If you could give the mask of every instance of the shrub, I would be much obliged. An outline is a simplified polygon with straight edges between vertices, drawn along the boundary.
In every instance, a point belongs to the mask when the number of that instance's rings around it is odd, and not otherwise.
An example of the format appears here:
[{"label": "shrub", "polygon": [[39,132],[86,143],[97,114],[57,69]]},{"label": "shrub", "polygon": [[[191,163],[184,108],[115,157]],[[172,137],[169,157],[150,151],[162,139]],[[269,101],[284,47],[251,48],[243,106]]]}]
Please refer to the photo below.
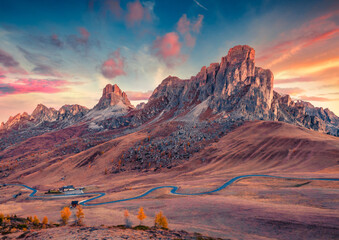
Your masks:
[{"label": "shrub", "polygon": [[140,207],[137,218],[140,220],[140,225],[142,225],[142,221],[146,218],[147,218],[146,214],[144,212],[143,207]]},{"label": "shrub", "polygon": [[168,224],[167,219],[163,214],[161,210],[156,216],[155,219],[155,227],[160,228],[168,229]]},{"label": "shrub", "polygon": [[64,224],[67,224],[71,215],[71,211],[69,207],[64,207],[60,213],[61,215],[61,219]]}]

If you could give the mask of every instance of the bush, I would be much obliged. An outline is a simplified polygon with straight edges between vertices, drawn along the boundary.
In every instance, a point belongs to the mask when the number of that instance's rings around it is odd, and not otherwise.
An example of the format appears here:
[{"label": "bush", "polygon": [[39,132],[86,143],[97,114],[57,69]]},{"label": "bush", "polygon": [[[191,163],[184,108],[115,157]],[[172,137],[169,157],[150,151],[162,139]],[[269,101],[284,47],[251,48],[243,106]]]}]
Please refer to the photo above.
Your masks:
[{"label": "bush", "polygon": [[150,229],[150,227],[142,225],[138,225],[138,226],[133,227],[133,229],[138,230],[146,230]]}]

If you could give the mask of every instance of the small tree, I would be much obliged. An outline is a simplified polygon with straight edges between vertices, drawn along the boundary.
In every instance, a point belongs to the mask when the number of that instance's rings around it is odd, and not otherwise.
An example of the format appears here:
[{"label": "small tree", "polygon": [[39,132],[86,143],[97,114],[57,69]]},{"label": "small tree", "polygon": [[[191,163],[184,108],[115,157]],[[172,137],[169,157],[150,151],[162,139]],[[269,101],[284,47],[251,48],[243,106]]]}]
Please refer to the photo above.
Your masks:
[{"label": "small tree", "polygon": [[48,223],[48,219],[45,215],[42,221],[42,224],[45,225],[49,224]]},{"label": "small tree", "polygon": [[137,218],[140,220],[140,225],[142,225],[142,221],[147,217],[145,213],[144,212],[143,207],[140,207]]},{"label": "small tree", "polygon": [[84,214],[82,207],[80,205],[78,206],[77,207],[76,217],[77,225],[81,225],[83,224]]},{"label": "small tree", "polygon": [[64,207],[60,213],[61,213],[61,218],[62,222],[66,225],[68,222],[71,215],[71,211],[69,207]]},{"label": "small tree", "polygon": [[129,218],[129,214],[128,210],[125,210],[124,212],[125,222],[125,226],[128,228],[132,227],[132,224]]},{"label": "small tree", "polygon": [[156,216],[155,219],[155,227],[160,228],[168,229],[168,224],[167,219],[163,214],[161,210]]},{"label": "small tree", "polygon": [[36,215],[35,215],[33,219],[33,223],[36,227],[37,226],[40,224],[40,221]]}]

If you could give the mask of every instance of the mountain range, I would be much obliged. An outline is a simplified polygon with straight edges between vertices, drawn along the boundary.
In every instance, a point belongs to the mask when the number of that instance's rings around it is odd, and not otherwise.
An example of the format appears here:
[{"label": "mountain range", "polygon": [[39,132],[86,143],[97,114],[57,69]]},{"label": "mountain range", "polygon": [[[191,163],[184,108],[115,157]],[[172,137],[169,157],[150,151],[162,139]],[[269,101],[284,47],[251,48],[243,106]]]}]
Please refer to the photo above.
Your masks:
[{"label": "mountain range", "polygon": [[255,66],[255,50],[247,45],[239,45],[230,49],[227,55],[221,59],[221,63],[213,63],[208,67],[202,67],[200,72],[196,76],[183,80],[173,76],[167,77],[154,91],[147,104],[143,104],[135,108],[130,102],[126,94],[116,85],[108,84],[103,90],[102,97],[92,110],[80,105],[64,105],[58,110],[39,104],[30,115],[25,112],[9,118],[7,122],[0,125],[0,131],[5,132],[13,131],[18,132],[38,128],[44,132],[60,129],[76,124],[85,123],[89,126],[93,126],[92,122],[101,129],[130,125],[134,126],[141,125],[154,118],[170,121],[199,121],[211,118],[215,119],[246,120],[264,120],[281,121],[337,136],[339,127],[339,118],[328,109],[318,108],[307,102],[301,101],[294,102],[289,95],[281,95],[273,90],[274,77],[271,71]]},{"label": "mountain range", "polygon": [[128,139],[128,141],[112,161],[112,165],[108,166],[108,172],[112,173],[131,170],[159,169],[165,167],[170,168],[180,165],[200,152],[207,146],[223,137],[246,122],[257,121],[284,122],[297,127],[335,136],[339,135],[339,118],[328,109],[318,108],[307,102],[301,101],[293,101],[289,95],[281,95],[273,90],[274,78],[272,71],[255,66],[255,50],[247,45],[232,47],[226,56],[222,58],[220,63],[213,63],[206,67],[202,67],[199,73],[189,79],[182,79],[172,76],[167,77],[154,91],[146,104],[140,104],[135,108],[130,102],[127,95],[116,85],[107,84],[98,103],[91,109],[78,105],[64,105],[58,110],[39,104],[31,115],[24,113],[12,117],[0,126],[0,158],[5,166],[0,177],[6,177],[14,173],[11,166],[18,166],[25,171],[19,175],[29,175],[45,166],[50,166],[59,161],[68,161],[73,158],[75,168],[90,166],[102,155],[102,146],[116,146],[125,141],[116,139]]}]

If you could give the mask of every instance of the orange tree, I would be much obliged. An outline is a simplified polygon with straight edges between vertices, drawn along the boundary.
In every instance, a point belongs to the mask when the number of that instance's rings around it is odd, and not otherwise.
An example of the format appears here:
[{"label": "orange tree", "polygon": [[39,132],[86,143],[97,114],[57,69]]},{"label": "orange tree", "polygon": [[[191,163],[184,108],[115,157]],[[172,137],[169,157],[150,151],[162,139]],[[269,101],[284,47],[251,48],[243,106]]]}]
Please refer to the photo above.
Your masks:
[{"label": "orange tree", "polygon": [[156,216],[155,219],[155,227],[160,228],[168,229],[168,224],[167,219],[163,214],[161,210]]},{"label": "orange tree", "polygon": [[143,207],[140,207],[137,218],[140,220],[140,225],[142,225],[142,221],[146,218],[147,218],[146,214],[144,212]]},{"label": "orange tree", "polygon": [[64,224],[67,224],[72,213],[71,212],[70,208],[68,207],[64,207],[60,213],[61,215],[61,219]]}]

